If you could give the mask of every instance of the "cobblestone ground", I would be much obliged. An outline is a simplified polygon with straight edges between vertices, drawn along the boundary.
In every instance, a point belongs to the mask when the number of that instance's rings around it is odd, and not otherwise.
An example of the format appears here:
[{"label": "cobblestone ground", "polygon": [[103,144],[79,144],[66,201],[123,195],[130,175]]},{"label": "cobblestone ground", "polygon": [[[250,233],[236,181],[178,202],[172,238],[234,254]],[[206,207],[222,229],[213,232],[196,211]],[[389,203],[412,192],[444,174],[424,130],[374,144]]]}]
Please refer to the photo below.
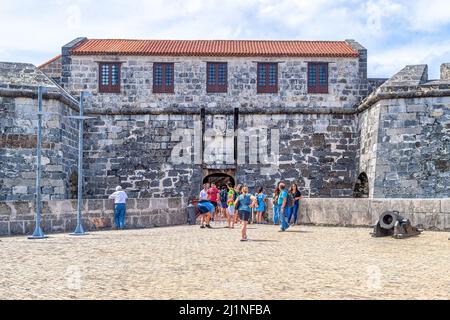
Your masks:
[{"label": "cobblestone ground", "polygon": [[216,225],[214,230],[201,229],[197,226],[185,226],[137,230],[96,232],[84,237],[73,237],[65,234],[51,235],[47,240],[29,240],[23,237],[5,238],[0,239],[0,298],[7,299],[237,299],[450,299],[450,244],[447,233],[435,232],[426,232],[418,237],[401,240],[389,238],[372,238],[368,235],[371,229],[297,226],[284,233],[278,233],[275,226],[261,225],[251,225],[249,231],[250,242],[240,242],[240,229],[224,229],[222,225]]}]

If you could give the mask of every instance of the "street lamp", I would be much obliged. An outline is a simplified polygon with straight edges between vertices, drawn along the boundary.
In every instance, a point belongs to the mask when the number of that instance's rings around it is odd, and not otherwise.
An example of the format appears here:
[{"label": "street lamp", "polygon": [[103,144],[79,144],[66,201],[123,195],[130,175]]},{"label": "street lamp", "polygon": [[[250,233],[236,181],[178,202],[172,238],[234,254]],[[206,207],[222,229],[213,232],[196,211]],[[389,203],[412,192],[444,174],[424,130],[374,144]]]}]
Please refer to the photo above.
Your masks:
[{"label": "street lamp", "polygon": [[84,230],[81,217],[82,213],[82,205],[83,197],[82,192],[83,170],[83,137],[84,129],[83,125],[85,120],[92,119],[96,119],[93,117],[88,117],[83,115],[84,110],[84,106],[83,104],[85,96],[90,95],[84,92],[80,92],[79,112],[79,116],[70,116],[66,118],[79,120],[79,137],[78,160],[78,191],[77,214],[77,225],[75,231],[69,235],[80,236],[88,234]]}]

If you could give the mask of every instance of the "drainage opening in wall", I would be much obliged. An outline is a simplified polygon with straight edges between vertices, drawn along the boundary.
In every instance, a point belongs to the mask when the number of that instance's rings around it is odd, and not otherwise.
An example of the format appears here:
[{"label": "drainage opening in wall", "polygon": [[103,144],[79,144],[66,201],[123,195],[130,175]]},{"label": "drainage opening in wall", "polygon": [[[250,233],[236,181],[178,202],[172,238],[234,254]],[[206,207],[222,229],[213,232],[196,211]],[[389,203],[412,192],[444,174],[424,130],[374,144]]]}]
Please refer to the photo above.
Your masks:
[{"label": "drainage opening in wall", "polygon": [[356,198],[367,198],[369,195],[369,183],[367,175],[365,172],[361,172],[363,173],[360,173],[356,181],[353,195],[355,199]]},{"label": "drainage opening in wall", "polygon": [[69,195],[70,199],[77,199],[78,193],[78,172],[75,170],[73,170],[70,175],[69,180]]}]

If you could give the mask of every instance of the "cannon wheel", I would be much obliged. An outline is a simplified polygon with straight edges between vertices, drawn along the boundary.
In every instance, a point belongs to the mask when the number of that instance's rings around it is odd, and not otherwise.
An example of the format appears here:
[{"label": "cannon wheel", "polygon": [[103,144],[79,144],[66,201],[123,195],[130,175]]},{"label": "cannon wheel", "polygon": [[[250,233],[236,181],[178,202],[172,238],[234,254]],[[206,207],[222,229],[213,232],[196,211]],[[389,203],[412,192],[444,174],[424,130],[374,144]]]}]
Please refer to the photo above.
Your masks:
[{"label": "cannon wheel", "polygon": [[399,217],[397,213],[392,211],[386,211],[380,216],[379,220],[380,226],[384,229],[392,229],[394,226]]}]

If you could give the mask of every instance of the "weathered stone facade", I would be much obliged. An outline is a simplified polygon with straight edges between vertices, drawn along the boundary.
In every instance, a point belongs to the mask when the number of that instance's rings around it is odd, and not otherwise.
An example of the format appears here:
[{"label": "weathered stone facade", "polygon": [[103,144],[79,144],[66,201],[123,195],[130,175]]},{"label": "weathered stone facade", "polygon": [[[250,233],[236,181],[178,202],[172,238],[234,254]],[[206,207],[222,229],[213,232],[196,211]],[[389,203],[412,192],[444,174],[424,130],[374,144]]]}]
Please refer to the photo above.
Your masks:
[{"label": "weathered stone facade", "polygon": [[0,200],[31,200],[35,198],[36,178],[37,114],[38,109],[37,92],[38,86],[42,86],[46,91],[43,97],[43,111],[51,114],[43,117],[42,172],[42,192],[44,200],[70,198],[69,176],[76,166],[76,157],[78,145],[78,132],[75,121],[65,117],[76,113],[77,102],[33,66],[28,64],[0,63],[0,176]]},{"label": "weathered stone facade", "polygon": [[86,182],[84,191],[89,198],[102,198],[113,192],[114,188],[119,184],[127,189],[129,196],[139,198],[189,195],[191,185],[201,185],[201,171],[200,166],[177,164],[172,164],[170,160],[171,152],[178,141],[172,141],[171,134],[175,129],[182,129],[193,128],[195,120],[199,120],[197,115],[171,115],[167,114],[153,115],[97,115],[98,119],[86,123],[86,132],[84,160],[86,167],[84,173]]},{"label": "weathered stone facade", "polygon": [[61,80],[62,64],[62,58],[60,54],[52,59],[43,64],[38,67],[40,71],[41,71],[57,83],[59,84]]},{"label": "weathered stone facade", "polygon": [[359,107],[359,127],[360,137],[359,172],[366,172],[369,179],[370,197],[405,198],[450,198],[450,82],[444,80],[427,81],[427,66],[408,66],[385,83]]},{"label": "weathered stone facade", "polygon": [[[108,54],[74,55],[71,50],[85,40],[80,37],[63,47],[61,57],[45,65],[50,76],[60,74],[61,88],[42,74],[26,77],[27,72],[6,77],[0,82],[2,117],[0,161],[6,169],[0,172],[1,186],[0,200],[31,200],[34,196],[36,117],[29,111],[36,107],[37,77],[51,90],[44,97],[44,109],[56,113],[44,120],[44,200],[70,198],[76,164],[77,132],[76,122],[64,117],[78,112],[76,98],[81,91],[90,93],[85,102],[85,112],[97,119],[85,122],[84,171],[84,195],[92,199],[104,199],[119,184],[125,187],[131,198],[193,197],[197,195],[203,180],[211,174],[222,173],[252,188],[263,186],[268,191],[280,180],[297,182],[304,196],[325,198],[361,196],[355,189],[361,176],[366,177],[368,186],[357,186],[359,190],[369,190],[364,196],[379,198],[450,198],[449,120],[450,90],[446,63],[441,68],[441,80],[428,82],[426,66],[409,66],[388,80],[367,78],[367,51],[353,40],[346,40],[359,55],[352,57],[270,57],[135,55],[114,55]],[[268,139],[244,139],[245,133],[254,129],[268,133],[273,139],[275,130],[279,131],[278,157],[268,164],[249,161],[261,155],[252,154],[251,146],[265,142],[269,155],[273,150]],[[206,64],[211,61],[228,63],[228,91],[224,93],[206,93]],[[121,62],[120,93],[99,93],[99,66],[99,62]],[[153,93],[153,62],[174,62],[174,93]],[[257,93],[257,62],[278,62],[278,93]],[[307,65],[314,62],[328,62],[328,93],[307,93]],[[190,163],[174,163],[173,154],[179,152],[180,141],[187,142],[182,148],[195,151]],[[238,132],[238,137],[229,136],[223,141],[209,136],[210,130],[221,133]],[[14,82],[25,77],[32,84],[25,89]],[[189,140],[183,132],[189,129],[197,130]],[[243,145],[249,153],[239,151]]]},{"label": "weathered stone facade", "polygon": [[445,81],[449,81],[450,79],[450,63],[442,63],[440,69],[440,79]]},{"label": "weathered stone facade", "polygon": [[[427,230],[450,231],[450,199],[367,199],[305,198],[301,203],[300,207],[299,224],[306,224],[336,226],[358,226],[369,227],[374,225],[382,213],[388,210],[398,210],[400,215],[411,220],[414,225]],[[187,198],[152,198],[148,199],[130,199],[127,206],[126,228],[147,228],[186,224],[188,219],[185,210],[187,203]],[[0,236],[31,234],[35,226],[34,218],[36,204],[32,201],[12,201],[0,202]],[[45,233],[70,232],[76,228],[76,200],[71,200],[43,201],[42,227]],[[113,201],[104,199],[83,200],[83,224],[88,231],[110,230],[114,224],[113,219]],[[269,211],[271,211],[271,202],[269,201]]]},{"label": "weathered stone facade", "polygon": [[[230,109],[244,107],[260,107],[273,109],[278,107],[295,108],[303,107],[316,108],[336,108],[353,109],[355,105],[363,96],[360,92],[360,81],[358,73],[358,59],[352,58],[272,58],[257,57],[253,58],[223,57],[178,57],[102,56],[71,56],[70,77],[64,87],[76,97],[81,90],[92,94],[91,112],[145,112],[151,110],[163,110],[169,106],[192,108]],[[98,93],[98,70],[100,61],[110,62],[115,61],[122,62],[121,72],[122,80],[121,94]],[[279,92],[275,94],[256,94],[256,70],[257,62],[279,62]],[[318,60],[329,63],[329,94],[307,94],[307,62]],[[223,62],[228,62],[228,93],[206,93],[206,61]],[[171,62],[175,63],[174,72],[174,94],[154,94],[152,90],[154,62]]]},{"label": "weathered stone facade", "polygon": [[[367,51],[353,40],[347,40],[360,54],[356,58],[324,57],[216,57],[152,56],[70,55],[69,47],[78,45],[80,39],[64,47],[62,59],[62,85],[75,97],[81,90],[91,94],[86,107],[87,112],[97,116],[99,120],[87,124],[85,163],[86,194],[90,197],[101,198],[110,193],[117,184],[124,185],[133,197],[195,196],[206,173],[226,170],[233,172],[237,181],[255,187],[260,185],[271,189],[280,178],[299,182],[304,192],[312,197],[352,196],[355,166],[351,159],[355,158],[357,146],[355,107],[367,93]],[[196,122],[204,123],[204,129],[244,130],[255,126],[281,130],[280,165],[275,171],[271,166],[249,164],[223,163],[222,157],[203,155],[202,162],[189,165],[172,164],[170,160],[172,149],[179,141],[170,136],[175,129],[194,128]],[[101,61],[108,62],[121,61],[121,94],[99,93],[99,65]],[[228,62],[228,93],[206,93],[206,65],[207,61]],[[315,61],[328,62],[329,92],[325,94],[312,94],[307,92],[307,64]],[[153,62],[174,62],[174,94],[153,94]],[[257,94],[257,62],[278,62],[278,94]],[[210,147],[212,143],[203,131],[202,137],[193,137]],[[226,151],[229,156],[236,147],[234,141],[226,145]]]},{"label": "weathered stone facade", "polygon": [[244,129],[264,127],[268,129],[280,129],[279,157],[275,161],[274,165],[250,164],[239,167],[237,174],[237,180],[246,184],[253,189],[262,186],[269,190],[279,181],[297,182],[304,195],[310,197],[352,197],[356,170],[354,161],[357,149],[356,118],[354,114],[286,114],[266,115],[248,114],[240,117],[240,127]]},{"label": "weathered stone facade", "polygon": [[[184,208],[187,204],[185,198],[164,198],[162,199],[155,198],[151,199],[129,199],[127,206],[126,224],[127,228],[147,228],[168,226],[186,224],[187,218]],[[36,209],[34,201],[12,201],[0,202],[0,236],[17,235],[24,235],[32,233],[35,227],[35,211]],[[68,232],[72,232],[75,228],[77,224],[76,212],[77,206],[77,200],[53,200],[51,201],[43,201],[42,206],[42,215],[41,226],[45,233]],[[87,231],[110,230],[114,224],[114,201],[98,199],[96,200],[83,200],[83,210],[86,214],[83,217],[82,222]]]}]

